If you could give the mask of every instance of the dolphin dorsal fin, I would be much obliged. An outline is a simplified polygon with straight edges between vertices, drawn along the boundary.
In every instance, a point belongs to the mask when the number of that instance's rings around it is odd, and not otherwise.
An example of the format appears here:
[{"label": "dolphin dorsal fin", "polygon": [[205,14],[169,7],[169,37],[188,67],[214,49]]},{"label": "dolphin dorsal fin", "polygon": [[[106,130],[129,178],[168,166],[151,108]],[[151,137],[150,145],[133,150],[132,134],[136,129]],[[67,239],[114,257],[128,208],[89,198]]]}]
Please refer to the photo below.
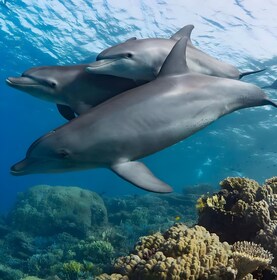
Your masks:
[{"label": "dolphin dorsal fin", "polygon": [[172,40],[178,41],[179,40],[183,37],[187,37],[189,38],[189,42],[191,42],[190,37],[191,33],[194,28],[194,26],[192,25],[186,25],[173,35],[169,38]]},{"label": "dolphin dorsal fin", "polygon": [[137,38],[136,37],[132,37],[128,39],[125,41],[125,42],[137,40]]},{"label": "dolphin dorsal fin", "polygon": [[187,48],[188,37],[183,37],[176,43],[164,62],[158,75],[158,77],[160,77],[172,75],[179,75],[187,73],[189,71],[186,60],[186,46]]}]

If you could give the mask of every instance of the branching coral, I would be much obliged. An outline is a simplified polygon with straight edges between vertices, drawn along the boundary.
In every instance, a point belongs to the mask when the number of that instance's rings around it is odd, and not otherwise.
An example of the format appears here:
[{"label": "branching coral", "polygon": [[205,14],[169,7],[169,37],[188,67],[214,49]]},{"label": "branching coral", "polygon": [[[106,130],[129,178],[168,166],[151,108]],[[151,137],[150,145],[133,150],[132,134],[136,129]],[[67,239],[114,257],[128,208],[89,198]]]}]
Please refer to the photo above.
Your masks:
[{"label": "branching coral", "polygon": [[19,270],[15,269],[11,269],[11,268],[2,264],[0,264],[0,279],[3,280],[10,280],[21,279],[23,277],[23,273]]},{"label": "branching coral", "polygon": [[264,267],[268,265],[272,262],[273,257],[272,254],[259,245],[252,242],[242,241],[244,242],[237,242],[232,246],[234,263],[238,271],[237,278],[238,280],[242,279],[249,273],[253,272],[259,268],[257,267]]},{"label": "branching coral", "polygon": [[75,248],[73,248],[76,252],[78,258],[81,259],[85,259],[91,261],[96,264],[105,263],[109,263],[113,257],[114,255],[114,249],[110,242],[101,240],[91,240],[88,238],[87,240],[83,240],[79,242]]},{"label": "branching coral", "polygon": [[80,263],[76,261],[69,261],[71,262],[64,263],[63,266],[64,273],[66,277],[67,280],[78,280],[79,276],[83,269],[83,264]]},{"label": "branching coral", "polygon": [[274,257],[274,258],[272,262],[273,265],[277,267],[277,221],[273,222],[272,222],[265,228],[260,230],[257,234],[254,239],[254,242],[261,244],[265,249],[271,251]]}]

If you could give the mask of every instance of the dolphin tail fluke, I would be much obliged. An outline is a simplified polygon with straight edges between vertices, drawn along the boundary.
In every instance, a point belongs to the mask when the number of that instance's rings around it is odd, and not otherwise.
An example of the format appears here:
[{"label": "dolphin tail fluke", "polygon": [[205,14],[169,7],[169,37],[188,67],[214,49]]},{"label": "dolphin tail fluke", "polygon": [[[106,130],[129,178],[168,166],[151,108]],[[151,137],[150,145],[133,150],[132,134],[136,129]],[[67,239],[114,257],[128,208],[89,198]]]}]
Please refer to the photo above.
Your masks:
[{"label": "dolphin tail fluke", "polygon": [[168,193],[173,191],[171,187],[165,183],[154,176],[153,174],[143,163],[134,161],[129,161],[131,162],[127,162],[121,163],[111,166],[111,170],[113,171],[122,178],[133,184],[138,187],[143,189],[147,191],[159,193]]},{"label": "dolphin tail fluke", "polygon": [[246,72],[240,73],[239,78],[240,79],[245,76],[261,72],[266,70],[266,68],[262,69],[261,69],[253,71]]}]

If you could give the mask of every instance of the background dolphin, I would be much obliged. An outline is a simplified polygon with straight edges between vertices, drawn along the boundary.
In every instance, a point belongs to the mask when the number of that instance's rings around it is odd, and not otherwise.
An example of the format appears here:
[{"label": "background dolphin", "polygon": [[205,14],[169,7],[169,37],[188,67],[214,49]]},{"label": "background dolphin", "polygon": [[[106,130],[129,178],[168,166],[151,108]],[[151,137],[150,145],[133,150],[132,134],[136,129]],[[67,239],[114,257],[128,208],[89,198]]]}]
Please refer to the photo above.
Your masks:
[{"label": "background dolphin", "polygon": [[267,89],[267,88],[272,89],[277,89],[277,80],[275,80],[271,85],[262,87],[262,88]]},{"label": "background dolphin", "polygon": [[[95,62],[86,70],[95,74],[105,74],[128,78],[135,80],[144,80],[151,81],[157,76],[167,56],[175,44],[177,40],[184,36],[188,36],[191,25],[187,25],[177,32],[169,39],[152,38],[136,40],[136,38],[131,38],[125,42],[109,48],[101,52],[97,57],[97,62]],[[189,38],[187,49],[187,63],[190,71],[215,76],[235,79],[239,79],[243,76],[263,71],[264,69],[251,72],[240,73],[238,69],[232,65],[219,60],[194,47],[190,39]]]},{"label": "background dolphin", "polygon": [[171,187],[155,177],[145,165],[137,160],[166,148],[190,136],[222,116],[239,109],[256,106],[269,105],[277,106],[277,104],[270,100],[261,89],[254,85],[235,80],[213,77],[189,72],[185,57],[185,51],[188,38],[184,36],[175,46],[170,53],[163,66],[157,79],[146,84],[121,94],[91,109],[86,113],[47,134],[32,144],[28,150],[25,159],[11,167],[11,174],[16,175],[23,175],[34,173],[60,172],[101,167],[109,168],[121,177],[139,187],[149,191],[165,193],[172,191]]},{"label": "background dolphin", "polygon": [[19,77],[10,77],[6,79],[8,85],[19,90],[26,92],[35,97],[58,104],[58,108],[60,112],[65,118],[69,120],[74,118],[75,114],[82,114],[90,108],[95,106],[112,97],[122,92],[137,86],[137,85],[133,80],[113,76],[101,75],[92,75],[85,72],[85,68],[89,65],[84,64],[83,65],[61,66],[48,66],[32,68],[26,71]]}]

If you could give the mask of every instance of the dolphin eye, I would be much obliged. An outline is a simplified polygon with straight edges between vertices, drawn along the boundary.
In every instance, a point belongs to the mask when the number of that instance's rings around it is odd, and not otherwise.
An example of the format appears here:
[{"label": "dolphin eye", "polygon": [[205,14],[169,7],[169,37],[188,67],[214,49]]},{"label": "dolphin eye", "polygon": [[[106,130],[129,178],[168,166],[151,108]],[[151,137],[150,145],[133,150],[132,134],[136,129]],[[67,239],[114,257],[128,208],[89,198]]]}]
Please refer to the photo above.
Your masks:
[{"label": "dolphin eye", "polygon": [[126,57],[131,58],[133,57],[133,54],[132,53],[128,53],[127,52]]},{"label": "dolphin eye", "polygon": [[54,82],[49,82],[50,87],[55,88],[57,84]]},{"label": "dolphin eye", "polygon": [[63,158],[61,159],[66,158],[69,156],[69,152],[63,149],[62,149],[58,151],[58,154],[59,158]]}]

